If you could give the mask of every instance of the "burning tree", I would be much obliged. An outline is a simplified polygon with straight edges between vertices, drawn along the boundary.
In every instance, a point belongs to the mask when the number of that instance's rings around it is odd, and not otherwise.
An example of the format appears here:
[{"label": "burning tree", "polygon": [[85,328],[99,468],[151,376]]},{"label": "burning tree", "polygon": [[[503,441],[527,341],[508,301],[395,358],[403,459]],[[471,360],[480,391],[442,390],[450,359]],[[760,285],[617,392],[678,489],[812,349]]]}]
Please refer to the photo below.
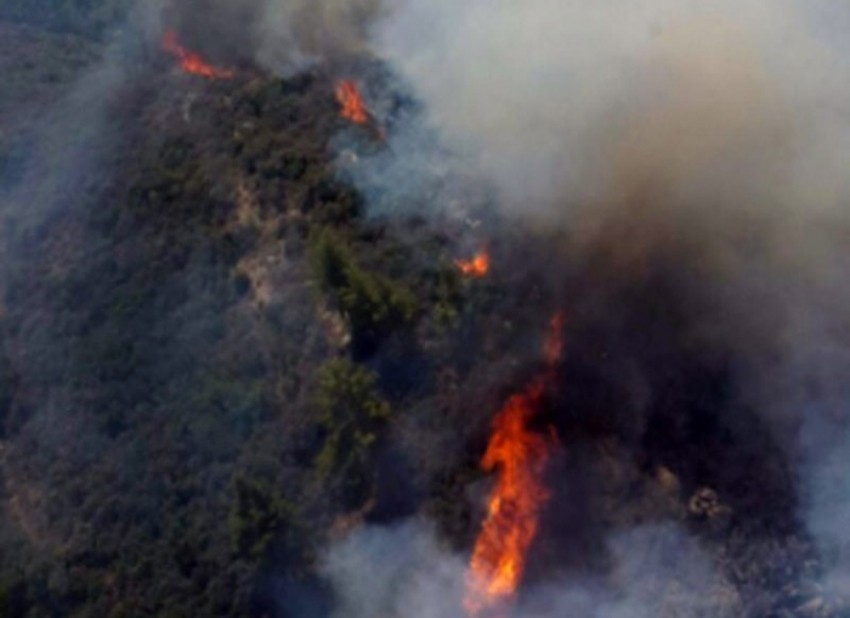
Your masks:
[{"label": "burning tree", "polygon": [[473,551],[464,606],[470,617],[498,615],[500,609],[515,596],[521,583],[528,551],[537,533],[540,512],[549,495],[543,481],[545,467],[554,444],[553,437],[532,432],[528,425],[539,410],[544,393],[554,380],[553,372],[562,352],[563,317],[559,314],[552,318],[543,351],[548,367],[520,392],[511,396],[494,420],[492,434],[480,467],[497,473],[496,484],[489,497],[487,514]]},{"label": "burning tree", "polygon": [[196,75],[210,79],[218,79],[220,80],[231,79],[235,76],[235,71],[231,69],[217,67],[209,63],[200,55],[185,48],[179,41],[176,31],[172,30],[167,30],[163,36],[161,43],[163,50],[171,55],[178,60],[181,70],[186,73]]}]

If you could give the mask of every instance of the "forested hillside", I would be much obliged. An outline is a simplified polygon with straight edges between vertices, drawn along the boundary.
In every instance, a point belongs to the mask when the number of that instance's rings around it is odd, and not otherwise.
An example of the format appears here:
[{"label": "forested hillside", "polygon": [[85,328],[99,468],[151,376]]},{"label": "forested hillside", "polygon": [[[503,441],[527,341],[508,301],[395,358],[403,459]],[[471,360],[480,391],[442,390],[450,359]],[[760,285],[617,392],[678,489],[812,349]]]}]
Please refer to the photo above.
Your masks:
[{"label": "forested hillside", "polygon": [[[178,47],[178,33],[164,29],[163,43],[130,31],[127,1],[0,0],[0,282],[0,617],[328,617],[401,618],[407,608],[376,602],[423,579],[450,579],[455,558],[479,551],[482,524],[500,505],[485,500],[516,452],[488,467],[486,455],[499,448],[499,418],[525,405],[516,450],[546,450],[545,464],[519,465],[520,486],[539,483],[525,569],[529,593],[511,591],[517,616],[555,616],[567,603],[553,592],[563,579],[570,604],[588,616],[767,617],[846,616],[845,602],[819,584],[828,567],[800,516],[796,451],[784,448],[787,425],[775,428],[740,391],[734,346],[716,344],[715,297],[699,288],[690,260],[705,247],[688,236],[642,234],[642,216],[598,223],[589,216],[567,226],[556,218],[516,217],[494,206],[501,194],[447,161],[439,167],[426,157],[403,163],[438,180],[420,185],[401,174],[369,184],[376,164],[407,153],[395,139],[423,110],[388,64],[355,46],[278,72],[240,52],[212,70],[199,52]],[[361,532],[370,560],[354,561],[353,571],[394,572],[341,587],[337,567]],[[665,192],[638,178],[629,189],[641,205]],[[418,525],[436,538],[438,549],[420,550]],[[367,535],[376,530],[404,537],[387,547]],[[427,566],[407,577],[409,551]],[[443,199],[453,185],[465,186],[456,202]],[[646,550],[650,567],[628,552]]]},{"label": "forested hillside", "polygon": [[51,31],[75,33],[89,37],[97,38],[107,33],[119,20],[125,16],[131,3],[127,0],[3,0],[0,4],[0,19],[46,28]]},{"label": "forested hillside", "polygon": [[[350,518],[401,516],[416,506],[400,496],[425,491],[427,485],[395,491],[402,472],[378,475],[374,458],[397,458],[381,437],[408,405],[422,406],[418,422],[435,422],[460,404],[453,384],[458,378],[450,361],[468,296],[482,292],[462,281],[446,243],[414,220],[393,224],[363,220],[360,196],[335,175],[327,143],[336,132],[350,129],[367,149],[375,138],[341,119],[330,79],[318,71],[285,80],[257,75],[216,83],[174,72],[165,58],[112,103],[108,132],[123,145],[76,181],[86,195],[67,195],[59,207],[44,214],[10,208],[4,217],[5,249],[11,257],[3,314],[3,443],[2,604],[7,615],[153,616],[240,615],[275,611],[277,588],[308,577],[312,552]],[[3,174],[12,180],[28,155],[26,143],[40,132],[39,119],[52,119],[47,103],[98,57],[97,47],[82,39],[4,23],[11,83],[7,113],[14,121],[5,150]],[[22,101],[46,100],[40,116],[31,116]],[[44,74],[46,61],[60,77]]]}]

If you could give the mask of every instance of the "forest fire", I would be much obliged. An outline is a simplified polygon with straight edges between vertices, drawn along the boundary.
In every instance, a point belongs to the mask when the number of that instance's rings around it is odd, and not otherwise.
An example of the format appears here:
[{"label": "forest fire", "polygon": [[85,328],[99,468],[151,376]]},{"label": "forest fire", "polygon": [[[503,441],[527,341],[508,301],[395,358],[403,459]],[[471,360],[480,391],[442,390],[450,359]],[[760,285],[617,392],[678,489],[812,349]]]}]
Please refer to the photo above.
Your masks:
[{"label": "forest fire", "polygon": [[490,257],[489,252],[485,247],[471,258],[467,260],[459,259],[455,260],[455,265],[462,274],[469,277],[478,278],[483,278],[489,273],[490,265]]},{"label": "forest fire", "polygon": [[210,79],[231,79],[235,76],[235,72],[231,69],[219,68],[208,63],[199,55],[188,50],[180,44],[177,34],[174,30],[167,30],[163,36],[161,42],[163,50],[170,54],[178,60],[183,71],[190,74],[197,75]]},{"label": "forest fire", "polygon": [[477,539],[470,562],[464,606],[468,615],[474,618],[481,616],[498,617],[505,604],[514,596],[522,579],[528,550],[537,533],[539,512],[550,496],[542,477],[554,444],[550,437],[531,432],[527,424],[537,412],[546,388],[554,380],[553,368],[562,355],[563,314],[557,314],[551,319],[549,333],[543,347],[548,369],[529,383],[525,389],[509,398],[493,423],[493,431],[481,465],[485,471],[498,470],[498,479],[489,499],[487,516]]},{"label": "forest fire", "polygon": [[341,116],[346,119],[356,124],[366,124],[368,121],[368,113],[357,84],[352,80],[341,80],[336,87],[336,98],[341,107]]}]

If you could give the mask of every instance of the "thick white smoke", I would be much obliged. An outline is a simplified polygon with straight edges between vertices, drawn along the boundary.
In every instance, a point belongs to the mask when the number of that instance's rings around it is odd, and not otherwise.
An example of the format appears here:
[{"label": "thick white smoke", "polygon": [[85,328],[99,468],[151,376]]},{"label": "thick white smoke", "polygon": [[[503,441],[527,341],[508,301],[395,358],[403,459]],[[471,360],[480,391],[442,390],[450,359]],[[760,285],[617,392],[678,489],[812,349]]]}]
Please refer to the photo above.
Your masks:
[{"label": "thick white smoke", "polygon": [[366,51],[368,44],[367,34],[370,25],[380,12],[381,0],[266,0],[259,29],[260,38],[259,59],[262,64],[282,73],[287,73],[300,66],[320,59],[331,60]]},{"label": "thick white smoke", "polygon": [[[828,105],[846,102],[841,73],[799,12],[790,3],[758,0],[685,3],[674,0],[649,0],[593,2],[544,0],[452,3],[448,1],[398,0],[376,30],[378,55],[389,60],[412,85],[448,142],[475,158],[481,170],[500,186],[506,202],[524,210],[539,203],[609,198],[625,179],[611,174],[664,174],[656,181],[686,181],[685,175],[735,155],[733,148],[745,145],[744,157],[769,155],[779,141],[823,135],[809,121],[830,121]],[[803,136],[792,135],[797,121],[806,123]]]},{"label": "thick white smoke", "polygon": [[[733,588],[718,574],[695,542],[673,526],[646,526],[616,534],[610,542],[613,569],[609,582],[577,581],[555,575],[550,581],[526,590],[514,608],[505,608],[514,618],[550,618],[557,616],[592,618],[655,618],[659,616],[731,616],[740,611],[740,602]],[[324,556],[322,569],[336,594],[335,618],[373,618],[377,616],[415,618],[464,618],[462,603],[466,573],[463,559],[441,545],[431,527],[421,522],[410,522],[393,528],[366,527],[334,547]]]},{"label": "thick white smoke", "polygon": [[440,546],[431,527],[421,522],[409,522],[393,528],[364,528],[331,549],[324,557],[322,572],[332,584],[336,597],[335,617],[364,618],[378,616],[408,616],[412,618],[461,618],[465,569],[462,560]]}]

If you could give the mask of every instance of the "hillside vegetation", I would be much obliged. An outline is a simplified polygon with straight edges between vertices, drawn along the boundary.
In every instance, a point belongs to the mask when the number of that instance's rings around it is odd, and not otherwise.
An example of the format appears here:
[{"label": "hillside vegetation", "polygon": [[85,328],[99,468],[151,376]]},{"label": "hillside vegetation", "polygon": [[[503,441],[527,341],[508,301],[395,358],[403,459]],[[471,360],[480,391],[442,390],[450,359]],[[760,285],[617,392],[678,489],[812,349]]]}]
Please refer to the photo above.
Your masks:
[{"label": "hillside vegetation", "polygon": [[[362,200],[332,170],[328,139],[346,126],[339,117],[331,82],[317,74],[285,80],[261,76],[214,84],[165,69],[124,93],[106,130],[123,141],[123,149],[80,181],[90,193],[73,196],[43,220],[34,217],[10,192],[2,223],[15,266],[7,274],[2,325],[1,429],[0,607],[4,616],[248,616],[274,604],[261,576],[307,578],[312,553],[344,514],[394,513],[393,479],[379,478],[373,460],[386,455],[385,428],[413,395],[421,402],[437,395],[435,382],[415,393],[394,375],[421,356],[422,337],[445,336],[445,314],[459,312],[459,281],[448,252],[433,261],[434,238],[408,225],[403,244],[383,224],[361,220]],[[86,65],[73,57],[88,54],[88,43],[6,24],[1,26],[24,44],[7,80],[8,109],[20,109],[11,98],[61,92],[68,81],[43,72],[53,53],[72,74]],[[25,140],[37,138],[39,127],[21,115],[15,142],[9,144],[3,171],[12,180],[15,159],[26,166]],[[414,267],[416,251],[429,252],[429,268]]]},{"label": "hillside vegetation", "polygon": [[[332,76],[321,66],[286,79],[248,68],[231,80],[211,81],[178,72],[165,54],[138,61],[113,95],[67,111],[104,52],[95,40],[127,3],[0,0],[0,57],[0,233],[3,255],[0,319],[0,617],[122,617],[329,616],[331,598],[315,567],[323,546],[365,523],[389,523],[419,515],[433,522],[449,548],[467,552],[483,515],[473,507],[485,477],[478,467],[495,411],[542,364],[538,351],[552,312],[574,301],[578,323],[594,324],[593,308],[546,284],[554,260],[563,257],[558,230],[522,230],[520,225],[498,226],[497,216],[429,221],[406,204],[391,218],[377,217],[336,165],[340,135],[345,137],[351,166],[362,154],[386,147],[377,131],[341,119]],[[814,594],[797,585],[818,567],[808,540],[796,531],[787,468],[767,437],[745,442],[711,416],[728,399],[724,372],[692,360],[677,340],[677,324],[656,318],[653,303],[667,290],[649,286],[646,314],[625,317],[614,332],[567,326],[573,346],[557,378],[564,391],[547,397],[540,422],[570,447],[551,472],[576,492],[555,497],[556,510],[540,524],[554,541],[534,551],[530,578],[544,569],[604,573],[611,561],[603,539],[608,531],[647,521],[677,521],[694,534],[731,582],[705,601],[705,616],[812,615],[771,613],[803,607]],[[594,362],[628,346],[648,364],[657,345],[680,373],[662,374],[652,387],[663,394],[645,425],[629,415]],[[461,239],[487,240],[494,261],[487,278],[464,277],[456,266]],[[742,435],[766,434],[746,410],[731,409]],[[757,610],[741,603],[738,590],[759,590]],[[747,462],[746,477],[724,474],[738,460]],[[76,114],[94,109],[100,122],[82,122]],[[775,508],[754,508],[759,491]]]}]

